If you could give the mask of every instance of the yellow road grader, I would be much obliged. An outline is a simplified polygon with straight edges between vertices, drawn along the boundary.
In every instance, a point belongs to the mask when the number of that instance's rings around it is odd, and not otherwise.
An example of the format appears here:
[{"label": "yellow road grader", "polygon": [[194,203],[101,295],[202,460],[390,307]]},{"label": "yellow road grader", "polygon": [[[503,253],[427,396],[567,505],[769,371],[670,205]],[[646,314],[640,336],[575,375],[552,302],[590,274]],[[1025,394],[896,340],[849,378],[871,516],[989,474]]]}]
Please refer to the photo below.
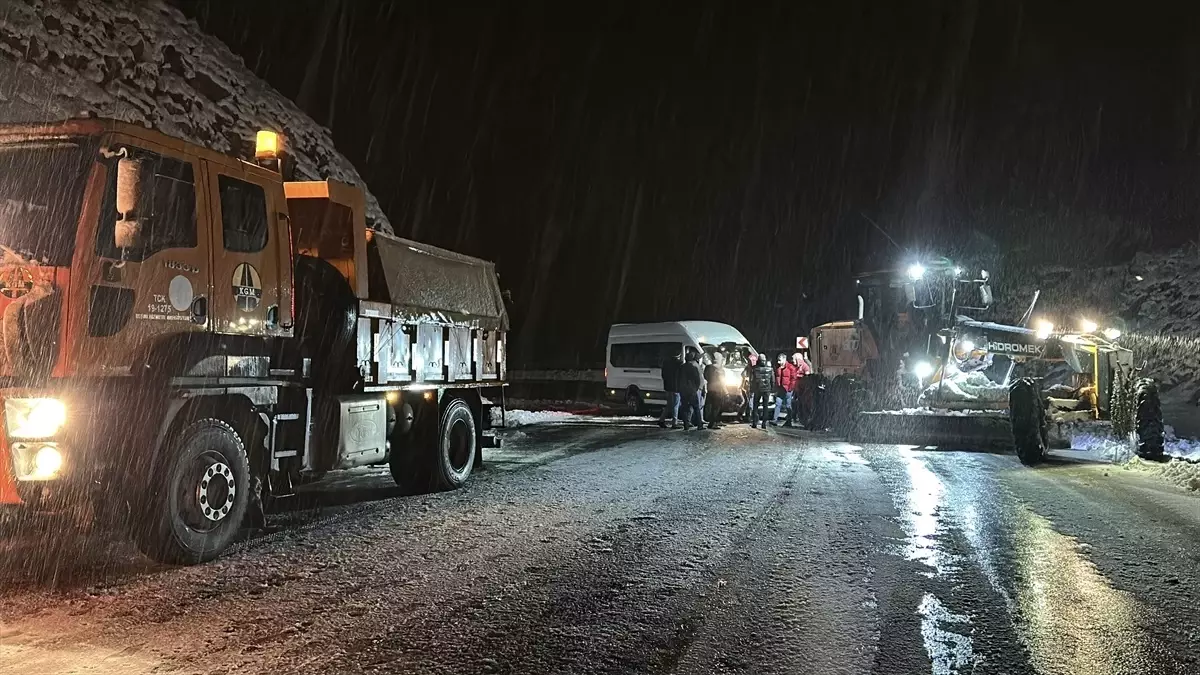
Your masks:
[{"label": "yellow road grader", "polygon": [[814,425],[831,428],[854,440],[925,445],[1011,447],[1026,465],[1043,460],[1056,425],[1100,423],[1104,433],[1130,439],[1143,459],[1163,457],[1163,425],[1157,387],[1153,380],[1138,377],[1133,352],[1120,344],[1120,331],[1083,320],[1078,330],[1065,331],[1033,318],[1038,294],[1017,323],[1007,324],[984,320],[991,310],[992,294],[987,271],[969,274],[949,260],[940,259],[857,276],[855,281],[858,317],[814,327],[809,339],[813,369],[818,381]]}]

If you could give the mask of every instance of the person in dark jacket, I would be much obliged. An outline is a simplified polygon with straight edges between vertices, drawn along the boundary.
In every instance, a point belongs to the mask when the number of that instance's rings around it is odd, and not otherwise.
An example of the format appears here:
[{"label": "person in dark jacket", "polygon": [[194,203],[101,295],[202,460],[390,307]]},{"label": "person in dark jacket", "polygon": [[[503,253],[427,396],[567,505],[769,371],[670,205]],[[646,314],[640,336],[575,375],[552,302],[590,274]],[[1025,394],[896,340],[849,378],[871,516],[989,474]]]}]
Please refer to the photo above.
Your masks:
[{"label": "person in dark jacket", "polygon": [[679,371],[678,383],[680,391],[681,402],[680,417],[685,431],[689,429],[691,425],[699,420],[698,411],[700,392],[703,385],[703,374],[699,364],[699,357],[697,353],[689,350],[685,362]]},{"label": "person in dark jacket", "polygon": [[708,429],[717,429],[720,425],[720,418],[725,401],[724,380],[725,371],[724,366],[724,355],[720,352],[715,352],[712,356],[712,361],[705,369],[704,374],[707,385],[707,395],[705,409],[705,416],[708,422]]},{"label": "person in dark jacket", "polygon": [[754,368],[757,364],[759,356],[751,351],[746,357],[747,366],[742,370],[742,383],[743,405],[739,413],[738,422],[751,421],[752,416],[751,411],[753,410],[750,393],[750,383],[752,382],[754,374]]},{"label": "person in dark jacket", "polygon": [[669,414],[671,428],[678,428],[678,417],[681,399],[678,379],[682,363],[678,354],[672,354],[662,361],[661,374],[663,382],[666,401],[657,424],[664,429],[667,425],[667,419]]},{"label": "person in dark jacket", "polygon": [[769,398],[775,387],[774,371],[766,355],[759,355],[756,365],[752,368],[752,376],[750,382],[750,416],[752,429],[756,427],[757,423],[761,423],[763,429],[767,428]]}]

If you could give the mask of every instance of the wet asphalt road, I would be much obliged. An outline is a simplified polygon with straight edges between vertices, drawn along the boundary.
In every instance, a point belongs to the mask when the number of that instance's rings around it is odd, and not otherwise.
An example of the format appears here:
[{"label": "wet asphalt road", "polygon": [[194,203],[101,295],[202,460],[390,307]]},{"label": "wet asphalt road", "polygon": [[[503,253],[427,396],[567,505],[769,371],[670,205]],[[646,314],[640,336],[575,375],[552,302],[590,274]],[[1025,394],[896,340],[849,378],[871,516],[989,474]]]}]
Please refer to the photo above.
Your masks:
[{"label": "wet asphalt road", "polygon": [[274,517],[278,532],[249,538],[215,563],[187,569],[156,567],[98,532],[45,541],[9,530],[0,551],[0,673],[359,673],[1200,673],[1200,499],[1136,472],[1067,462],[1025,470],[1010,456],[846,444],[825,436],[728,428],[714,433],[670,431],[621,422],[531,428],[517,434],[508,448],[488,455],[489,468],[461,492],[413,498],[394,497],[384,474],[366,471],[325,487],[294,510]]}]

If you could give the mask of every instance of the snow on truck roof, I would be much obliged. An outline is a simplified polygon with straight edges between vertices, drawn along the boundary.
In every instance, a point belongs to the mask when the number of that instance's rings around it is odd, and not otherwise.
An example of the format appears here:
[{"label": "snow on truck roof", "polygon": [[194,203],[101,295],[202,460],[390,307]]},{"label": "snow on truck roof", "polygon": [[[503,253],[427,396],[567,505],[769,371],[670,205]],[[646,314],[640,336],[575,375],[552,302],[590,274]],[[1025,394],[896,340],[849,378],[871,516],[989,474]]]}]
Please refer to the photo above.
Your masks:
[{"label": "snow on truck roof", "polygon": [[730,325],[712,321],[693,320],[689,321],[665,322],[633,324],[613,324],[609,332],[609,339],[620,338],[643,338],[651,336],[676,337],[689,336],[694,342],[719,345],[728,342],[740,344],[749,344],[749,342],[739,330]]}]

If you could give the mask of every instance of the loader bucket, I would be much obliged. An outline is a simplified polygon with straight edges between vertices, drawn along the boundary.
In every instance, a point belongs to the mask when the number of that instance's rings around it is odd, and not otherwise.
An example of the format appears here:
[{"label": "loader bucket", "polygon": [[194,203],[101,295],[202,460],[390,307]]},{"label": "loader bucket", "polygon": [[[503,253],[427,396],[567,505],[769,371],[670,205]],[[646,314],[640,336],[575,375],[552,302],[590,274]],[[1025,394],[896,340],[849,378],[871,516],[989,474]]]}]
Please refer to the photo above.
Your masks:
[{"label": "loader bucket", "polygon": [[1006,451],[1012,447],[1012,433],[1007,413],[992,411],[968,414],[954,411],[873,411],[860,413],[853,436],[848,441],[863,443],[899,444],[938,447],[948,449],[966,449],[986,451]]}]

